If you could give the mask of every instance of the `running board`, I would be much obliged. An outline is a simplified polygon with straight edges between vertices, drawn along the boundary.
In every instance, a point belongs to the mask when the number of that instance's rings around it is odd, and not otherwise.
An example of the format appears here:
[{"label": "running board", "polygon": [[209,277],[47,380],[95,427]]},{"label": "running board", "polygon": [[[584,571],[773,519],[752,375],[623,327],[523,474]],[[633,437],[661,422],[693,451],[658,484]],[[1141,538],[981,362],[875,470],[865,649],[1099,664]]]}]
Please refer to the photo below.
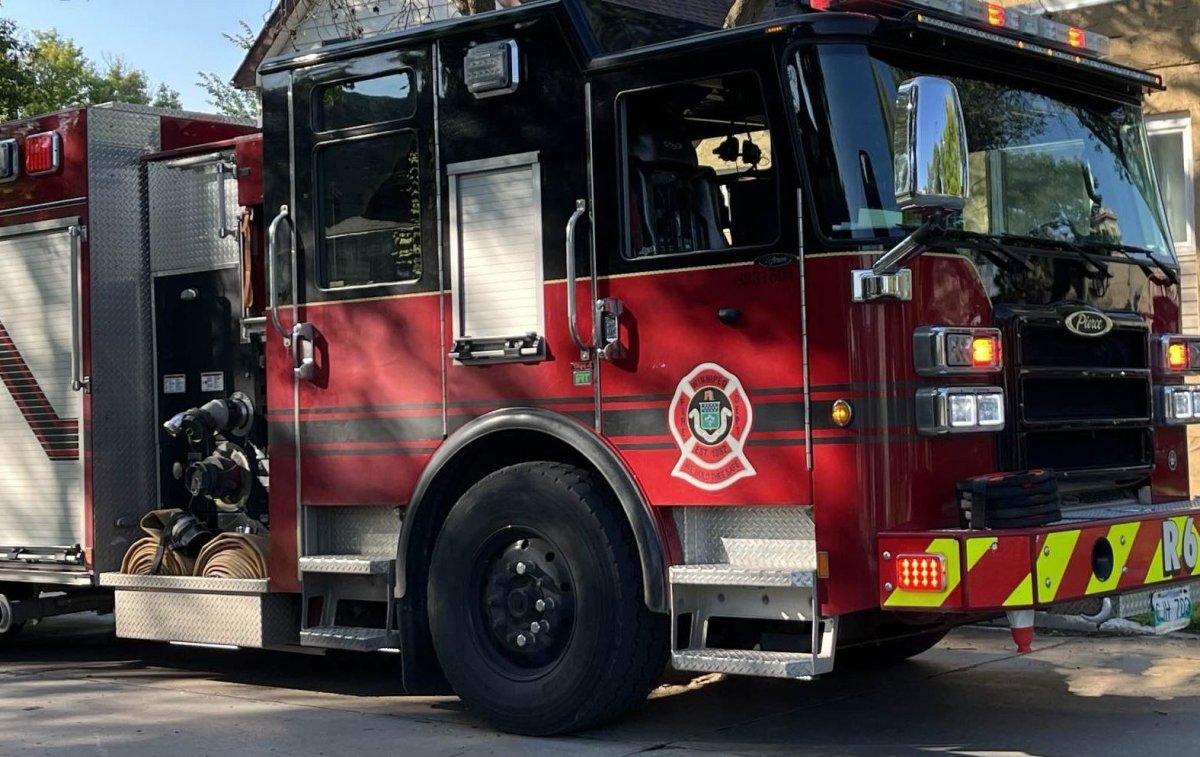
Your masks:
[{"label": "running board", "polygon": [[820,672],[814,664],[814,656],[806,653],[779,652],[707,648],[700,649],[677,650],[672,653],[672,663],[676,670],[687,672],[701,672],[763,677],[798,679],[810,679]]},{"label": "running board", "polygon": [[814,571],[748,567],[735,566],[726,564],[710,564],[708,565],[682,565],[672,566],[669,572],[671,585],[739,586],[744,587],[810,588],[814,586],[816,577]]},{"label": "running board", "polygon": [[304,573],[332,573],[348,575],[379,575],[386,574],[391,570],[395,560],[391,558],[356,555],[316,555],[301,557],[299,561],[300,570]]},{"label": "running board", "polygon": [[381,649],[398,647],[400,634],[383,629],[343,626],[317,626],[301,630],[300,635],[301,646],[364,652],[373,652]]}]

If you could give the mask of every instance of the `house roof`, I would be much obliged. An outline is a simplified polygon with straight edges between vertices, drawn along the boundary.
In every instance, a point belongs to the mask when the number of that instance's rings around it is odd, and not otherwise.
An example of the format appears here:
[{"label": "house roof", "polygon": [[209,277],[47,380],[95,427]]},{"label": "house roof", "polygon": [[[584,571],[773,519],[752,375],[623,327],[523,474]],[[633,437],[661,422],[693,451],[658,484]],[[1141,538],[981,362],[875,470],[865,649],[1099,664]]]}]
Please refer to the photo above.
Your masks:
[{"label": "house roof", "polygon": [[[271,54],[278,38],[288,27],[298,7],[308,5],[321,0],[279,0],[234,75],[232,82],[239,89],[250,89],[256,85],[256,73],[263,60]],[[733,0],[605,0],[608,2],[649,11],[660,15],[671,16],[715,27],[722,26]]]}]

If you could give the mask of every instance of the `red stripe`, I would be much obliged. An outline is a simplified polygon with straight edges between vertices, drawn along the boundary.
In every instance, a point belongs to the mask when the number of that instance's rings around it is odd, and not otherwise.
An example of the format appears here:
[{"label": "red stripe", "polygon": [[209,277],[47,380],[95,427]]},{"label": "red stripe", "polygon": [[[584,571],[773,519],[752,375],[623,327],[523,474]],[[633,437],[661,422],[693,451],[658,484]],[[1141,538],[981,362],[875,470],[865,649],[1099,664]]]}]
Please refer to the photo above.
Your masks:
[{"label": "red stripe", "polygon": [[46,455],[52,459],[78,459],[78,419],[61,419],[40,387],[3,324],[0,322],[0,377]]}]

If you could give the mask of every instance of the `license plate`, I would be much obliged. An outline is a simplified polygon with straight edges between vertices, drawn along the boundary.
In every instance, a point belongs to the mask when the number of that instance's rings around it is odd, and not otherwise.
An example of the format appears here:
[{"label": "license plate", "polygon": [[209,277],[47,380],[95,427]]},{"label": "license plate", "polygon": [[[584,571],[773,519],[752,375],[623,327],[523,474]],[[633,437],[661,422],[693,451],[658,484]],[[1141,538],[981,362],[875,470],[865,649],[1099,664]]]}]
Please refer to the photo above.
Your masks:
[{"label": "license plate", "polygon": [[1182,629],[1188,626],[1192,617],[1193,608],[1189,586],[1183,586],[1155,592],[1151,597],[1152,609],[1152,625],[1156,633],[1163,634]]}]

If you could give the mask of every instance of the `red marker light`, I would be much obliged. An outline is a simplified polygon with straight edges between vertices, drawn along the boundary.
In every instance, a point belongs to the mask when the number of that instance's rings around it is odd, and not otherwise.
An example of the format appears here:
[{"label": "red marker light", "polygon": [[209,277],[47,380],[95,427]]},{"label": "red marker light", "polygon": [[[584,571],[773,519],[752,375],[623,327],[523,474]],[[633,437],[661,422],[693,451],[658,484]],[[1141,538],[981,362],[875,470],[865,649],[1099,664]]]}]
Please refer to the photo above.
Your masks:
[{"label": "red marker light", "polygon": [[1071,47],[1081,48],[1086,46],[1086,34],[1082,29],[1075,27],[1068,27],[1068,42]]},{"label": "red marker light", "polygon": [[828,10],[831,4],[832,0],[809,0],[809,6],[814,10]]},{"label": "red marker light", "polygon": [[1006,26],[1006,12],[1003,7],[989,3],[987,6],[987,20],[990,25],[997,26]]},{"label": "red marker light", "polygon": [[61,138],[57,132],[43,132],[26,137],[24,153],[26,173],[30,175],[49,173],[56,171],[59,167],[61,152]]},{"label": "red marker light", "polygon": [[938,592],[945,591],[946,585],[945,558],[940,554],[901,554],[896,557],[896,587],[902,590]]}]

